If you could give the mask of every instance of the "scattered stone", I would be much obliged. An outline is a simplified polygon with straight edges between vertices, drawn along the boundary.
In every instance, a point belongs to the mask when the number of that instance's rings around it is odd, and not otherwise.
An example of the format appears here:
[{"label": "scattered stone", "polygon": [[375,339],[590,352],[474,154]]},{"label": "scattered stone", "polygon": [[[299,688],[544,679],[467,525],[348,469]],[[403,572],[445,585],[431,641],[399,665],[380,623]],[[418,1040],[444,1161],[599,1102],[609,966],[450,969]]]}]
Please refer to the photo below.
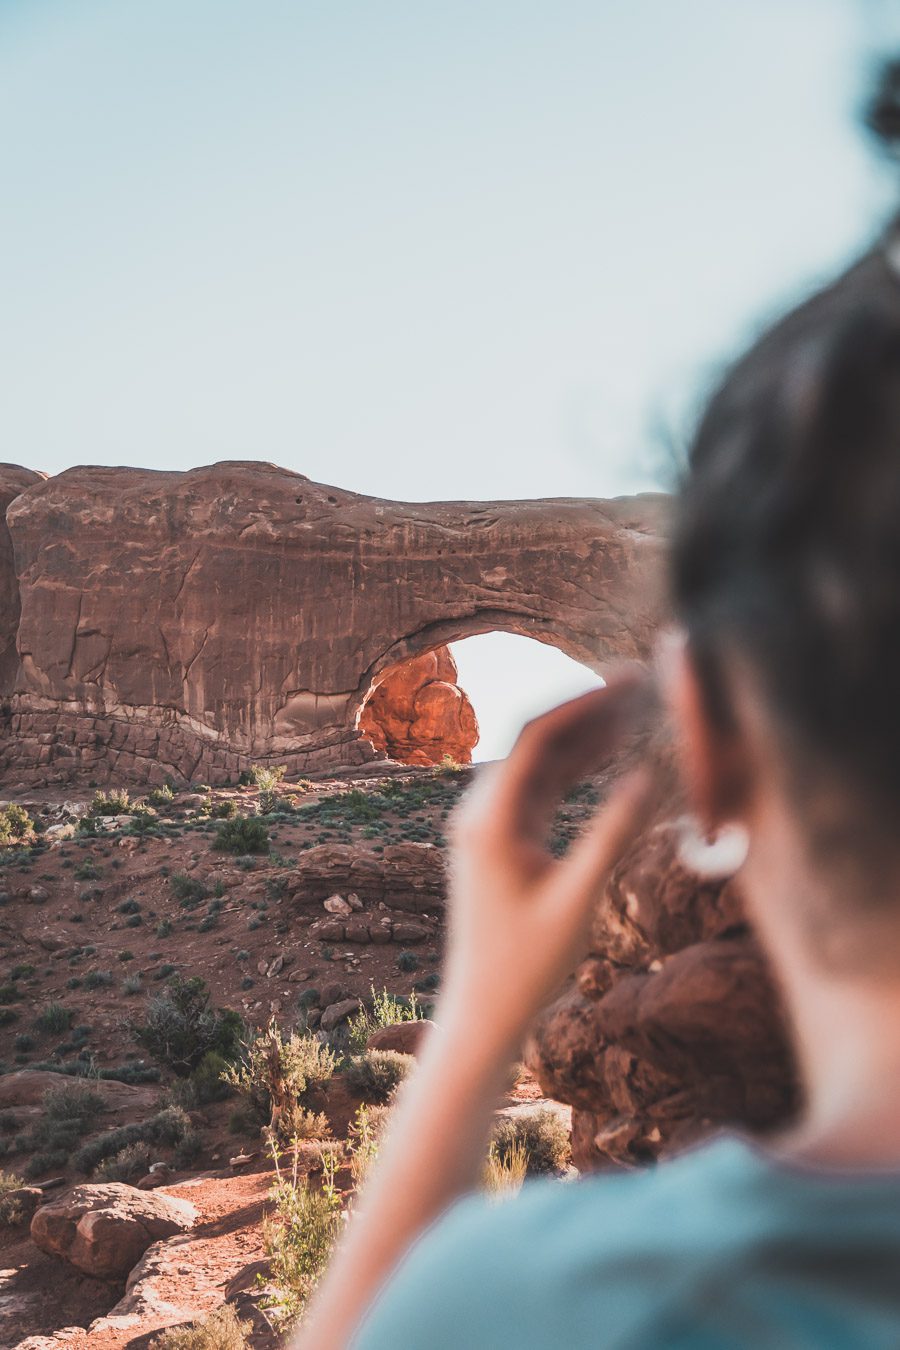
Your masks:
[{"label": "scattered stone", "polygon": [[328,913],[345,918],[350,916],[354,910],[345,898],[337,893],[324,900],[323,907]]}]

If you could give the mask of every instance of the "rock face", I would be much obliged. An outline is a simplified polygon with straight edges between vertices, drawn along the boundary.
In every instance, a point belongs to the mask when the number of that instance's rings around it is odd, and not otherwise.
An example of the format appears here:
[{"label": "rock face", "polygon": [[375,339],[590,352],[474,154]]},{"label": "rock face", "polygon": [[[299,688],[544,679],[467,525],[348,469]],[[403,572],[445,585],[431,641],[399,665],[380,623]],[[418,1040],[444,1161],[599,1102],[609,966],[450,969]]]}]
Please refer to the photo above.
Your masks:
[{"label": "rock face", "polygon": [[77,1186],[57,1200],[38,1209],[31,1222],[31,1238],[41,1250],[61,1257],[87,1275],[106,1280],[124,1279],[153,1242],[189,1231],[197,1219],[197,1211],[189,1202],[155,1192],[146,1192],[122,1183]]},{"label": "rock face", "polygon": [[765,961],[745,923],[735,883],[701,883],[684,871],[676,857],[674,823],[663,818],[636,844],[614,873],[594,927],[591,956],[583,963],[572,987],[540,1017],[527,1051],[528,1062],[548,1094],[573,1106],[573,1160],[581,1168],[643,1161],[682,1146],[717,1126],[737,1125],[762,1132],[782,1124],[797,1105],[798,1089],[779,1000]]},{"label": "rock face", "polygon": [[[365,761],[379,754],[356,725],[361,708],[380,673],[465,636],[500,629],[539,638],[597,670],[616,657],[645,658],[660,618],[660,572],[667,499],[653,495],[620,499],[407,504],[359,496],[261,462],[228,462],[180,473],[117,468],[76,468],[42,482],[15,468],[10,490],[25,486],[5,510],[15,575],[6,569],[5,634],[16,631],[18,659],[0,762],[0,775],[16,783],[106,782],[229,781],[252,763],[286,764],[289,776]],[[21,611],[16,625],[15,580]]]},{"label": "rock face", "polygon": [[6,511],[12,501],[31,485],[43,481],[42,475],[16,465],[0,464],[0,695],[4,696],[12,692],[19,663],[16,642],[20,613],[19,587],[15,566],[12,541],[6,522]]},{"label": "rock face", "polygon": [[459,763],[468,764],[479,735],[476,715],[467,695],[459,686],[456,664],[448,648],[441,647],[390,669],[376,683],[360,714],[359,729],[381,751],[393,760],[412,765],[437,765],[447,756]]}]

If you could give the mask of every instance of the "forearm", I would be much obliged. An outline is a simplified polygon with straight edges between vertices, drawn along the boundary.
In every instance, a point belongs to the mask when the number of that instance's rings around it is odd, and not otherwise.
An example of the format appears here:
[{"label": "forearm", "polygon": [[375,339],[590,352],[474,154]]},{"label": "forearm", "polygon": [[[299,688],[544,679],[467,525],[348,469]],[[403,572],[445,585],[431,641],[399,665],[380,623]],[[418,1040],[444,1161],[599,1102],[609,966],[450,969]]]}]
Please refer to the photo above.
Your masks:
[{"label": "forearm", "polygon": [[477,1185],[483,1166],[493,1111],[502,1092],[508,1065],[515,1055],[515,1044],[485,1040],[484,1025],[450,1014],[430,1035],[418,1067],[403,1089],[370,1181],[294,1344],[295,1350],[343,1350],[375,1294],[417,1236],[457,1198]]}]

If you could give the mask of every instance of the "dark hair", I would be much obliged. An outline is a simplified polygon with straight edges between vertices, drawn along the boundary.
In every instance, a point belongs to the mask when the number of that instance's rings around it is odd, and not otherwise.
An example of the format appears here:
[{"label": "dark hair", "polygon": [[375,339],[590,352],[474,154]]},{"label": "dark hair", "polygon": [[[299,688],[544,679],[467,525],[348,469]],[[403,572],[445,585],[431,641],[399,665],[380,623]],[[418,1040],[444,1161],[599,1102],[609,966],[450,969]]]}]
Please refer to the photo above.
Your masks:
[{"label": "dark hair", "polygon": [[[694,440],[677,510],[672,551],[672,595],[715,716],[726,725],[732,714],[726,670],[729,656],[737,655],[751,668],[789,755],[797,764],[823,769],[865,800],[865,809],[895,820],[900,804],[900,218],[877,245],[841,277],[781,320],[734,366],[709,404]],[[868,116],[868,125],[892,145],[900,141],[900,67],[900,60],[887,66]]]}]

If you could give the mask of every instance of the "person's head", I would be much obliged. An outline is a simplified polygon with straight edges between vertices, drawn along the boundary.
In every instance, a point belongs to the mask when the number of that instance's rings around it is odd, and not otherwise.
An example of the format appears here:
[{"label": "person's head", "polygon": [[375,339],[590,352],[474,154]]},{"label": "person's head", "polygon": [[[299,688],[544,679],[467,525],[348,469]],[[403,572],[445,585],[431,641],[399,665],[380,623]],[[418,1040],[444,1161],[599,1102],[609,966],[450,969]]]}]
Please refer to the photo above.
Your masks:
[{"label": "person's head", "polygon": [[[710,831],[731,818],[745,822],[752,834],[747,887],[768,885],[772,865],[784,866],[786,847],[817,881],[782,920],[805,934],[824,965],[849,968],[880,954],[900,978],[900,221],[876,246],[842,276],[779,322],[735,365],[709,404],[695,437],[679,499],[671,557],[673,605],[687,640],[672,693],[682,733],[686,777],[698,817]],[[869,120],[885,138],[900,143],[900,62],[888,69]]]}]

